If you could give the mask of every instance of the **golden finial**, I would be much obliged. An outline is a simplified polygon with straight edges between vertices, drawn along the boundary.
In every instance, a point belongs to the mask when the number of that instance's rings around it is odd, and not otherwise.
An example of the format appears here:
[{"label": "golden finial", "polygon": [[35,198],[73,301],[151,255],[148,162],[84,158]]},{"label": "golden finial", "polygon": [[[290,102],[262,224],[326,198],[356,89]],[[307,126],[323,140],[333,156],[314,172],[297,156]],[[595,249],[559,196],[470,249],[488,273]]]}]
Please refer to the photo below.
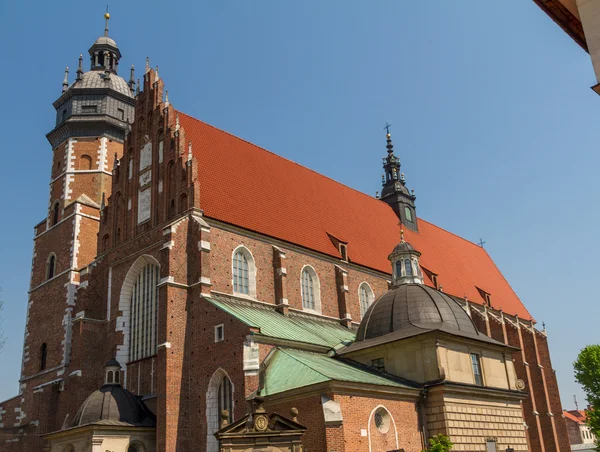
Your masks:
[{"label": "golden finial", "polygon": [[104,18],[108,20],[109,18],[110,20],[110,15],[107,11],[104,15]]},{"label": "golden finial", "polygon": [[403,244],[404,240],[404,233],[403,229],[400,230],[400,235],[401,241]]},{"label": "golden finial", "polygon": [[104,13],[105,23],[105,27],[104,36],[107,37],[108,37],[108,33],[109,29],[108,28],[108,24],[110,17],[110,15],[108,11],[108,6],[107,4],[105,15]]},{"label": "golden finial", "polygon": [[386,136],[388,139],[391,138],[391,134],[389,133],[388,132]]}]

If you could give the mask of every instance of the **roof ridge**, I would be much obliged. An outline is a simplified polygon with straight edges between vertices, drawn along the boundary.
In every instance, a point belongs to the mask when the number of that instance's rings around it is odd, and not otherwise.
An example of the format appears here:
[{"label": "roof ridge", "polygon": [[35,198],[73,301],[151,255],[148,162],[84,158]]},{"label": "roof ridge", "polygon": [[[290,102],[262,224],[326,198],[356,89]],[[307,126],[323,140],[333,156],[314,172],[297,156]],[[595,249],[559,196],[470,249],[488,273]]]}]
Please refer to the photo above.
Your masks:
[{"label": "roof ridge", "polygon": [[[361,191],[346,184],[321,173],[286,157],[280,155],[276,153],[227,131],[206,122],[179,110],[176,110],[176,112],[184,115],[194,120],[202,123],[209,127],[224,133],[230,136],[253,146],[278,158],[280,158],[300,167],[309,171],[323,178],[343,186],[372,200],[377,200],[377,199]],[[382,202],[381,204],[386,206],[391,209],[391,207],[386,203]]]}]

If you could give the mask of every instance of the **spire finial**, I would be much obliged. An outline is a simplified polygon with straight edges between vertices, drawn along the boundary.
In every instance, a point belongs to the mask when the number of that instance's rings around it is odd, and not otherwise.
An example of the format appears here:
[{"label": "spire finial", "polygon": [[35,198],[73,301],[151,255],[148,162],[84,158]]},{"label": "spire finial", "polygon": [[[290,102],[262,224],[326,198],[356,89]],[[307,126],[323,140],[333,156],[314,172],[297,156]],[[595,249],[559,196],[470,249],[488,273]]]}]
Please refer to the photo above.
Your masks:
[{"label": "spire finial", "polygon": [[390,126],[391,128],[391,123],[390,125],[386,120],[386,123],[384,127],[384,128],[386,131],[386,136],[389,138],[391,135],[389,131]]},{"label": "spire finial", "polygon": [[156,76],[156,80],[159,80],[160,76],[159,78],[159,66],[157,65],[155,69]]},{"label": "spire finial", "polygon": [[192,158],[192,143],[193,142],[189,141],[188,146],[188,152],[187,161],[190,162],[191,162]]},{"label": "spire finial", "polygon": [[177,111],[175,121],[175,133],[177,133],[178,135],[180,128],[179,115]]},{"label": "spire finial", "polygon": [[114,158],[113,169],[116,169],[119,165],[118,155],[116,151],[114,154]]},{"label": "spire finial", "polygon": [[145,71],[146,73],[149,72],[150,68],[150,61],[149,57],[146,57],[146,62]]},{"label": "spire finial", "polygon": [[105,25],[104,36],[107,37],[108,37],[109,28],[108,24],[109,24],[110,15],[108,11],[108,4],[106,7],[106,11],[104,15],[105,21]]},{"label": "spire finial", "polygon": [[387,144],[386,146],[388,154],[391,155],[393,154],[393,146],[391,138],[391,132],[390,134],[389,129],[392,125],[386,122],[386,124],[384,128],[386,131],[386,140]]},{"label": "spire finial", "polygon": [[62,92],[64,93],[68,88],[68,77],[69,69],[67,66],[65,69],[65,73],[62,85]]},{"label": "spire finial", "polygon": [[167,89],[165,92],[165,107],[168,107],[169,105],[169,94]]},{"label": "spire finial", "polygon": [[404,233],[403,229],[400,229],[400,239],[401,243],[404,243],[405,242],[404,237]]},{"label": "spire finial", "polygon": [[78,68],[76,74],[76,80],[79,81],[80,81],[82,77],[83,71],[82,62],[83,64],[83,58],[82,54],[79,55]]},{"label": "spire finial", "polygon": [[138,95],[140,92],[140,80],[138,77],[137,81],[135,94]]}]

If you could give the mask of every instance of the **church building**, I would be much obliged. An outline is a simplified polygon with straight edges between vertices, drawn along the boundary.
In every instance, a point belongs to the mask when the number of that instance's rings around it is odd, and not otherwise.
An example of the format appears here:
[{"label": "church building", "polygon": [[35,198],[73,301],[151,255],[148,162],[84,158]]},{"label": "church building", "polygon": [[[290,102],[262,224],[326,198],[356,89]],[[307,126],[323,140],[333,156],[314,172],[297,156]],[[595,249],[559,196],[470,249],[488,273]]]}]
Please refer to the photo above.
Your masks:
[{"label": "church building", "polygon": [[[0,403],[0,451],[103,452],[216,452],[221,449],[215,433],[250,414],[255,400],[303,439],[291,449],[315,452],[421,452],[435,434],[449,435],[456,451],[505,451],[563,452],[571,450],[546,336],[483,248],[418,217],[415,192],[410,189],[389,131],[379,145],[384,158],[381,196],[369,196],[196,119],[170,103],[165,84],[148,60],[140,81],[131,67],[126,80],[120,76],[121,50],[109,35],[107,12],[105,32],[80,59],[74,79],[66,72],[56,107],[56,124],[47,136],[53,156],[47,212],[36,226],[19,395]],[[271,445],[259,450],[285,450]]]}]

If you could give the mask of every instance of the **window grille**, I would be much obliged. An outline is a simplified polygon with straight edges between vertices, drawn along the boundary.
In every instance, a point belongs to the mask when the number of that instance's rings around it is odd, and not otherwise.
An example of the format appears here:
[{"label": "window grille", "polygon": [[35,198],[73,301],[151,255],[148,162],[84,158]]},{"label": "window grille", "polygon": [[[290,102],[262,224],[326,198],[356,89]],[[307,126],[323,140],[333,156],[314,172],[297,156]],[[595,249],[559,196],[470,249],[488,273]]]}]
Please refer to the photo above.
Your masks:
[{"label": "window grille", "polygon": [[234,292],[249,295],[249,265],[248,260],[245,254],[240,250],[235,253],[233,257],[233,288]]},{"label": "window grille", "polygon": [[159,281],[159,267],[153,264],[149,264],[143,268],[138,276],[133,289],[131,305],[130,360],[133,361],[156,354],[157,338],[158,304],[158,294],[157,285]]}]

